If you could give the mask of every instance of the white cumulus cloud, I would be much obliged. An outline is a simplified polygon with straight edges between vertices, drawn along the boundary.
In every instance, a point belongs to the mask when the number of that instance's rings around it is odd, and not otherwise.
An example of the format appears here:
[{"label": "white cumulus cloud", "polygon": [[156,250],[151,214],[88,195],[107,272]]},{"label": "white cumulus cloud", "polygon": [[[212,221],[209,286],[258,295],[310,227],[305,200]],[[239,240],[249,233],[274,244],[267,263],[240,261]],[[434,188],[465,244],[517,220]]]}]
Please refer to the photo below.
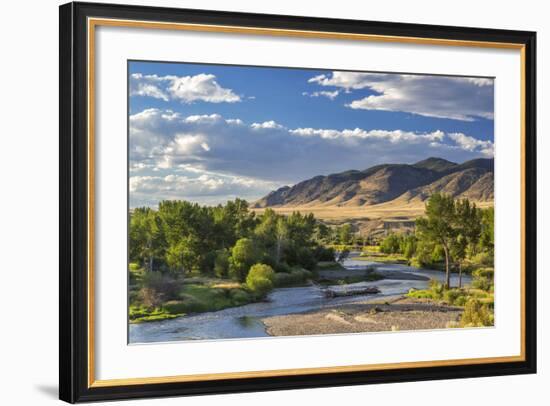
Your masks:
[{"label": "white cumulus cloud", "polygon": [[192,76],[182,76],[168,75],[164,76],[152,75],[144,75],[140,73],[135,73],[130,76],[130,96],[148,96],[166,101],[173,100],[178,100],[187,104],[199,101],[214,103],[232,103],[241,101],[241,97],[231,89],[222,87],[217,81],[215,75],[203,73]]},{"label": "white cumulus cloud", "polygon": [[475,152],[480,152],[484,155],[490,157],[494,157],[494,145],[491,141],[485,140],[480,140],[462,133],[451,133],[447,135],[461,148],[468,151]]},{"label": "white cumulus cloud", "polygon": [[466,121],[473,121],[479,118],[493,119],[494,105],[493,101],[494,83],[492,78],[473,78],[427,75],[366,73],[333,71],[331,74],[324,74],[313,77],[308,82],[327,87],[336,87],[352,93],[358,90],[370,90],[373,94],[352,101],[347,106],[353,109],[373,110],[403,112],[430,117],[442,118]]},{"label": "white cumulus cloud", "polygon": [[[222,177],[225,185],[251,184],[248,193],[258,198],[265,194],[265,181],[278,185],[291,184],[318,175],[333,173],[351,169],[364,169],[380,163],[412,163],[434,155],[456,162],[462,162],[468,159],[492,156],[494,149],[493,143],[462,133],[448,133],[438,130],[423,132],[408,131],[400,129],[390,130],[354,128],[347,129],[302,127],[298,128],[288,128],[273,120],[257,123],[248,123],[236,118],[226,119],[218,114],[187,116],[168,110],[148,109],[130,116],[130,176],[149,176],[158,177],[171,174],[184,175],[193,180],[203,175],[216,178]],[[224,196],[228,191],[209,181],[211,190]],[[223,176],[232,178],[230,183]]]}]

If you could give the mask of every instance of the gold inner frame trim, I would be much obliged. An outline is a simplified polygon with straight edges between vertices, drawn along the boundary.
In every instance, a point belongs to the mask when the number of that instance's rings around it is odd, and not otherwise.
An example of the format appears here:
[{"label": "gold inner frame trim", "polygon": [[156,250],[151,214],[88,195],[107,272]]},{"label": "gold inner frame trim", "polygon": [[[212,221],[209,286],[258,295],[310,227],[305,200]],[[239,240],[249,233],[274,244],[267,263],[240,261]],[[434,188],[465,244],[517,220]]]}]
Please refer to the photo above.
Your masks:
[{"label": "gold inner frame trim", "polygon": [[[525,167],[526,163],[525,150],[526,133],[525,112],[525,83],[526,79],[525,66],[526,60],[525,45],[516,43],[493,42],[413,37],[299,30],[219,25],[176,23],[98,18],[89,18],[87,34],[88,52],[88,194],[88,268],[87,272],[88,292],[88,388],[120,386],[234,379],[275,377],[387,370],[402,368],[418,368],[513,362],[521,362],[526,360],[525,293]],[[95,318],[94,314],[95,298],[94,258],[95,224],[94,216],[95,176],[95,28],[98,26],[138,28],[252,35],[324,39],[333,39],[422,45],[472,47],[519,50],[521,69],[520,79],[521,85],[520,119],[521,155],[521,244],[520,295],[520,334],[521,346],[519,355],[511,356],[390,363],[307,368],[201,374],[100,380],[95,380]]]}]

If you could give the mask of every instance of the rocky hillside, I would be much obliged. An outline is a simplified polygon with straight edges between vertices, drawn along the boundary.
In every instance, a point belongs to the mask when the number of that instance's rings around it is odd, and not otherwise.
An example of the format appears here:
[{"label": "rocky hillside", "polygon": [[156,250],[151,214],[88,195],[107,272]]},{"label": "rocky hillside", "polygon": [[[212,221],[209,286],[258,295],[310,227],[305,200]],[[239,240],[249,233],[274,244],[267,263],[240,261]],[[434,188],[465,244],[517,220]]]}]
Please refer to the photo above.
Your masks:
[{"label": "rocky hillside", "polygon": [[459,164],[439,158],[429,158],[414,164],[387,164],[375,166],[362,171],[352,170],[326,176],[318,176],[301,182],[291,187],[286,186],[270,193],[253,204],[255,208],[295,206],[332,206],[355,207],[372,205],[392,201],[407,203],[415,201],[424,201],[435,192],[442,192],[457,197],[465,197],[477,201],[491,201],[494,196],[494,159],[476,159]]}]

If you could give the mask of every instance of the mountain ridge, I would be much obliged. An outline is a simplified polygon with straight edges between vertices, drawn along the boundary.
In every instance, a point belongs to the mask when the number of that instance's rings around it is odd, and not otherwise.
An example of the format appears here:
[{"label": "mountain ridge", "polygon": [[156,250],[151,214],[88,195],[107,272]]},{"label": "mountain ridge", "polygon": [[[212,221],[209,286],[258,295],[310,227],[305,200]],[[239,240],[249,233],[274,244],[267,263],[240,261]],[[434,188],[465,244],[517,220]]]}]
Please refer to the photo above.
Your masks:
[{"label": "mountain ridge", "polygon": [[327,175],[319,175],[290,186],[283,186],[253,203],[254,208],[306,206],[335,206],[354,207],[369,206],[393,201],[407,203],[414,201],[425,201],[432,193],[439,192],[449,194],[455,197],[466,197],[475,201],[491,201],[494,197],[494,158],[479,158],[466,161],[460,164],[436,157],[431,157],[413,164],[381,164],[361,170],[350,170]]}]

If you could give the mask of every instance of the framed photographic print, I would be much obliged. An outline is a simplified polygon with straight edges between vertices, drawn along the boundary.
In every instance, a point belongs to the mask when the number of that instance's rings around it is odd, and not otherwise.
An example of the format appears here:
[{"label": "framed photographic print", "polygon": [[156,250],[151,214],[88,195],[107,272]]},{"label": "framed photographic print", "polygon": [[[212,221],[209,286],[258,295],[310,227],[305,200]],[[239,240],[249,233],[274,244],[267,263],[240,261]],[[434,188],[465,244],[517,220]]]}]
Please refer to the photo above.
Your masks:
[{"label": "framed photographic print", "polygon": [[531,32],[69,2],[60,7],[60,396],[67,402],[300,388],[528,373],[536,372],[536,282],[535,33]]}]

